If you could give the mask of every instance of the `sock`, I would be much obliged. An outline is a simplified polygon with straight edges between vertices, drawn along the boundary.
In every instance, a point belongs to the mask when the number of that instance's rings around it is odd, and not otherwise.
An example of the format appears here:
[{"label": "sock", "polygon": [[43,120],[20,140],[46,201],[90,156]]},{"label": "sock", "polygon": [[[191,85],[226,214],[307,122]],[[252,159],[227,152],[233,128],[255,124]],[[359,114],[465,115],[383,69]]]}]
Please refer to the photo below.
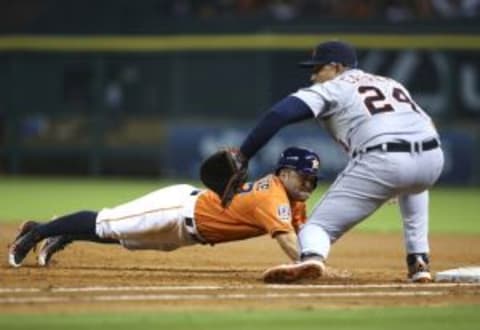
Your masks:
[{"label": "sock", "polygon": [[427,253],[411,253],[413,254],[408,254],[406,258],[407,265],[412,266],[410,265],[414,265],[416,261],[418,256],[420,256],[426,264],[429,264],[429,257]]},{"label": "sock", "polygon": [[35,230],[41,239],[53,236],[66,235],[70,235],[74,236],[78,235],[86,238],[91,237],[92,239],[100,239],[95,233],[97,212],[89,211],[81,211],[79,212],[63,216],[52,221],[38,226]]}]

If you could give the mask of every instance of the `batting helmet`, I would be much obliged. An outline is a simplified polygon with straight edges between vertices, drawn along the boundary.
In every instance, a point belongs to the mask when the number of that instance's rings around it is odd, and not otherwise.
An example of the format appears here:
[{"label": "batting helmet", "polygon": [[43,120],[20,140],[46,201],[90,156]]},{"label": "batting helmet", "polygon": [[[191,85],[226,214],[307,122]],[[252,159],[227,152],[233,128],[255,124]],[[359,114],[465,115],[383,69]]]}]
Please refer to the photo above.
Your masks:
[{"label": "batting helmet", "polygon": [[299,63],[299,66],[304,67],[310,68],[320,64],[339,63],[349,67],[354,68],[358,66],[357,56],[354,47],[347,43],[338,41],[329,41],[317,45],[313,51],[312,56],[310,60]]},{"label": "batting helmet", "polygon": [[320,164],[320,160],[318,155],[312,151],[308,149],[297,147],[289,147],[282,152],[278,161],[275,173],[279,174],[278,173],[280,169],[284,168],[288,168],[293,169],[298,172],[304,174],[314,176],[318,179],[318,172]]}]

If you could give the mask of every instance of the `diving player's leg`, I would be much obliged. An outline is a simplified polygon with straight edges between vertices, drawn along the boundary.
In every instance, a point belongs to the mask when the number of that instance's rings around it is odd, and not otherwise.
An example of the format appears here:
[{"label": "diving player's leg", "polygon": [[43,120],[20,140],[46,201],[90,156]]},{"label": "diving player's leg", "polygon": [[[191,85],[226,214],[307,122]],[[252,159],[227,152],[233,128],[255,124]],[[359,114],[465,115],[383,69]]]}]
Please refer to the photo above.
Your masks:
[{"label": "diving player's leg", "polygon": [[184,222],[184,214],[185,206],[198,196],[194,193],[198,191],[195,187],[188,185],[175,185],[161,189],[135,200],[110,209],[104,209],[99,212],[96,223],[96,232],[99,237],[117,239],[125,247],[129,249],[153,249],[169,251],[194,243],[186,230]]},{"label": "diving player's leg", "polygon": [[[29,221],[23,224],[18,235],[10,246],[8,259],[11,266],[19,267],[27,255],[39,242],[45,238],[66,235],[70,235],[69,239],[81,237],[81,239],[103,243],[107,243],[119,241],[133,237],[131,248],[154,248],[155,243],[160,239],[160,245],[156,248],[171,250],[177,244],[191,244],[190,238],[185,234],[185,230],[176,230],[175,227],[180,227],[179,221],[183,221],[181,214],[185,201],[195,189],[192,185],[174,185],[151,193],[132,201],[110,209],[104,209],[98,213],[93,211],[83,211],[63,216],[45,224]],[[152,234],[163,233],[163,235],[158,235],[152,239]],[[143,240],[147,244],[142,244]]]},{"label": "diving player's leg", "polygon": [[88,240],[94,240],[99,239],[95,232],[97,212],[92,211],[80,211],[57,218],[47,223],[43,224],[31,221],[24,223],[21,228],[19,234],[9,248],[9,264],[15,267],[19,267],[29,252],[42,240],[46,238],[65,235],[81,236]]},{"label": "diving player's leg", "polygon": [[37,261],[40,266],[48,266],[52,259],[53,255],[63,250],[70,245],[75,241],[86,241],[104,244],[120,244],[120,241],[116,239],[102,238],[97,236],[85,235],[61,235],[57,236],[49,237],[42,242],[40,246],[37,258]]}]

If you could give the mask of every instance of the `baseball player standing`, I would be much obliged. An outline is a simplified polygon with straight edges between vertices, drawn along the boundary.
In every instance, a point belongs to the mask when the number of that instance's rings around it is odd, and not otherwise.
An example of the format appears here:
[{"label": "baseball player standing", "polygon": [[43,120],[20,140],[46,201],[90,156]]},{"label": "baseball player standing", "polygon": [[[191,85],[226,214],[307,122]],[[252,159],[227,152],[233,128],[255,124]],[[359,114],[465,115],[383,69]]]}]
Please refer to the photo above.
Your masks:
[{"label": "baseball player standing", "polygon": [[151,249],[169,251],[185,246],[197,244],[214,244],[245,239],[268,233],[275,238],[282,249],[292,260],[298,259],[296,232],[306,219],[306,201],[310,196],[317,184],[320,161],[318,155],[307,149],[295,147],[289,147],[282,153],[273,174],[268,175],[254,182],[246,183],[227,210],[221,206],[220,198],[212,190],[200,190],[190,185],[183,184],[170,186],[153,192],[130,202],[111,208],[105,208],[99,212],[83,211],[63,216],[44,224],[28,221],[23,224],[18,235],[9,250],[9,264],[14,267],[19,267],[29,252],[36,244],[45,239],[38,254],[38,263],[42,266],[47,265],[54,254],[75,240],[120,244],[128,249]]},{"label": "baseball player standing", "polygon": [[351,156],[349,163],[316,206],[311,216],[299,234],[300,262],[274,267],[264,273],[265,282],[291,282],[307,278],[316,278],[322,275],[331,245],[350,229],[366,218],[392,197],[398,197],[403,223],[408,278],[414,282],[430,282],[432,277],[429,270],[428,213],[429,196],[427,191],[438,179],[442,171],[444,160],[437,132],[430,118],[413,99],[404,86],[395,80],[365,72],[357,68],[357,57],[354,48],[346,42],[330,41],[317,45],[310,60],[299,64],[303,67],[310,68],[312,85],[301,89],[275,104],[250,133],[240,148],[245,163],[283,127],[291,123],[313,118],[322,122],[329,133]]}]

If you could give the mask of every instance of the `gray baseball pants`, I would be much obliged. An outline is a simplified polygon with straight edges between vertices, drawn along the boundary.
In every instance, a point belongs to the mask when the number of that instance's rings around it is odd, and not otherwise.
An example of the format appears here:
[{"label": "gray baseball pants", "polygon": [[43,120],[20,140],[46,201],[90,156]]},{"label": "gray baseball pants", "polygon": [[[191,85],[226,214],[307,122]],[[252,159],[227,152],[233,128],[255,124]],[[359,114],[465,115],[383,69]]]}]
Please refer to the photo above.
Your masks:
[{"label": "gray baseball pants", "polygon": [[350,161],[315,207],[311,216],[299,234],[299,246],[302,254],[317,254],[326,259],[332,244],[351,228],[365,219],[387,201],[397,195],[403,223],[405,247],[407,253],[429,253],[428,235],[429,206],[429,197],[428,190],[438,179],[443,169],[444,157],[440,147],[429,151],[411,152],[395,152],[373,151],[359,155]]}]

